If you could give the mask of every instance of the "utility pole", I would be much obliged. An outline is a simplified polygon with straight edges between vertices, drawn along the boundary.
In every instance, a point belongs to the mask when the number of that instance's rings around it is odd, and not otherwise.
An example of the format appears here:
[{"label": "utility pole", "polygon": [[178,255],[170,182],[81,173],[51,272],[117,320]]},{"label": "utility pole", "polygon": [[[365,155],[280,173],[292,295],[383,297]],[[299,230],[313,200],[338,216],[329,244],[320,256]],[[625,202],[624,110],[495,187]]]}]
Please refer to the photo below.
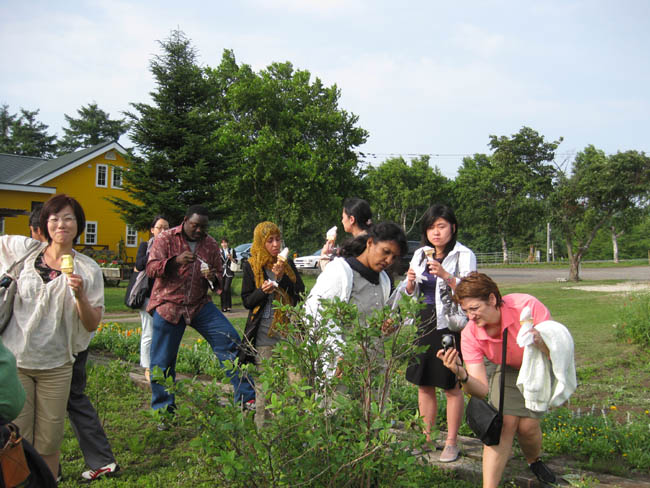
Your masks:
[{"label": "utility pole", "polygon": [[547,244],[546,261],[549,262],[551,257],[552,250],[550,242],[550,222],[547,222]]}]

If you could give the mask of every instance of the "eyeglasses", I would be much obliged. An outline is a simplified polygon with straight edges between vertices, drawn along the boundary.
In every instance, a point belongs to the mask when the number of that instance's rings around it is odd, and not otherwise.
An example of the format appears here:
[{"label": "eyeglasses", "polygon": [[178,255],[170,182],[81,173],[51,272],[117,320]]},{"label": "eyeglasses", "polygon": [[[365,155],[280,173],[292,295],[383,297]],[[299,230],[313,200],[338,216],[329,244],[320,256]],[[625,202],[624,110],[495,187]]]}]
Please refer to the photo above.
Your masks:
[{"label": "eyeglasses", "polygon": [[58,217],[52,217],[47,220],[48,223],[54,225],[58,225],[61,221],[65,224],[67,225],[71,224],[77,220],[74,216],[66,216],[61,219]]},{"label": "eyeglasses", "polygon": [[169,228],[169,226],[155,226],[154,229],[161,230],[168,230]]}]

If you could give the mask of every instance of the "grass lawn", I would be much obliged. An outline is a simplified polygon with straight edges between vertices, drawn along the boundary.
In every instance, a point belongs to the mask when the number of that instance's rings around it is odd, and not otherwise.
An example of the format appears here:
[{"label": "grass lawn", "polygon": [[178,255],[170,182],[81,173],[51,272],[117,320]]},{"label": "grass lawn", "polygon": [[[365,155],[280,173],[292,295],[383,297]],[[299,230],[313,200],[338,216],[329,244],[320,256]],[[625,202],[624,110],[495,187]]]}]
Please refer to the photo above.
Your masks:
[{"label": "grass lawn", "polygon": [[[573,406],[606,408],[615,404],[620,411],[642,411],[650,407],[650,353],[632,345],[616,341],[614,326],[617,322],[619,309],[623,304],[625,294],[573,289],[571,283],[546,282],[529,284],[503,285],[501,291],[505,294],[515,292],[528,293],[537,297],[549,308],[554,319],[566,325],[571,330],[575,343],[576,361],[580,386],[570,401]],[[123,303],[125,287],[106,287],[106,312],[130,311]],[[233,308],[242,308],[240,293],[241,277],[237,276],[233,283]],[[190,326],[185,333],[184,343],[191,344],[200,337]],[[602,281],[580,281],[580,287],[592,284],[615,284],[615,280]],[[308,290],[314,285],[316,277],[312,275],[302,275]],[[246,318],[230,318],[241,334]],[[138,328],[135,323],[124,326]],[[219,304],[216,296],[215,303]]]},{"label": "grass lawn", "polygon": [[[619,311],[625,300],[625,294],[573,289],[571,283],[548,283],[505,285],[501,287],[504,294],[515,292],[528,293],[537,297],[549,308],[554,319],[568,326],[574,336],[579,386],[570,403],[571,409],[581,408],[583,412],[594,407],[599,411],[603,408],[625,422],[627,412],[641,413],[650,408],[650,353],[637,346],[616,341],[613,325],[617,323]],[[119,462],[126,468],[120,477],[102,481],[102,486],[129,487],[185,486],[189,483],[199,486],[213,486],[210,482],[210,473],[201,472],[201,466],[189,461],[196,453],[191,441],[198,433],[193,425],[181,425],[170,432],[159,432],[156,428],[157,422],[149,409],[150,394],[124,379],[128,373],[128,367],[115,362],[108,366],[96,365],[90,370],[88,393],[105,423],[106,429]],[[83,459],[73,434],[68,426],[62,451],[64,482],[59,486],[68,487],[77,486],[78,475],[85,469]],[[106,288],[107,309],[114,311],[127,310],[122,303],[125,287]],[[242,308],[239,293],[241,278],[234,280],[233,307]],[[192,328],[188,328],[183,341],[188,344],[194,343],[199,336]],[[230,318],[234,325],[241,332],[246,318]],[[583,282],[579,285],[613,284],[618,281]],[[316,277],[304,276],[307,286],[312,287]],[[465,486],[462,482],[450,481],[449,485],[441,484],[436,486]],[[416,389],[412,388],[414,410],[417,402]],[[138,324],[131,323],[127,326],[137,328]]]},{"label": "grass lawn", "polygon": [[[127,307],[124,303],[124,299],[127,283],[122,281],[121,286],[105,286],[105,308],[107,313],[133,312],[133,310]],[[233,285],[232,298],[233,308],[243,308],[241,297],[241,285],[242,279],[240,273],[233,279]],[[311,275],[301,274],[303,281],[308,290],[312,287],[316,280],[316,276]],[[219,299],[216,295],[212,298],[216,304],[219,304]]]}]

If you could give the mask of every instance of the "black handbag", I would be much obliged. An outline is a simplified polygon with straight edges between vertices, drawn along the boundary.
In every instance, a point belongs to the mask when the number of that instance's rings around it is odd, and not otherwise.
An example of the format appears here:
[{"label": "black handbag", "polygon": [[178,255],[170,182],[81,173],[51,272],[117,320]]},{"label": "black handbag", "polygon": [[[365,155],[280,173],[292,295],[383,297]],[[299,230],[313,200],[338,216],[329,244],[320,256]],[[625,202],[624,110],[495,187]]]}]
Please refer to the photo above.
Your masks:
[{"label": "black handbag", "polygon": [[495,409],[489,402],[482,398],[471,396],[466,409],[466,419],[467,423],[476,436],[486,445],[497,445],[499,444],[503,421],[503,413],[505,378],[506,357],[507,341],[507,328],[503,331],[502,352],[502,361],[500,381],[500,387],[499,410]]},{"label": "black handbag", "polygon": [[131,275],[125,294],[125,305],[133,309],[139,309],[144,305],[149,288],[149,282],[148,277],[145,271],[138,272],[134,271]]}]

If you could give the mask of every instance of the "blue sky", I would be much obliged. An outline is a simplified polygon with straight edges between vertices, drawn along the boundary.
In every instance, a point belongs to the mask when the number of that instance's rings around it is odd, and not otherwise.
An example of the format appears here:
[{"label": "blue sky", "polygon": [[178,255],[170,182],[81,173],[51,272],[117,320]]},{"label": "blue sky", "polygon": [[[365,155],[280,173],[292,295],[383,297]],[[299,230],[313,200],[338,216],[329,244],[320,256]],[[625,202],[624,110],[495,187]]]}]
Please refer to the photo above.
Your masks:
[{"label": "blue sky", "polygon": [[40,109],[39,118],[60,136],[65,114],[76,116],[76,109],[93,101],[115,118],[133,102],[147,101],[154,84],[148,68],[151,57],[160,52],[156,41],[168,37],[171,30],[180,27],[193,42],[204,65],[217,66],[223,49],[232,49],[238,61],[259,70],[276,61],[288,61],[341,89],[340,107],[359,116],[359,125],[371,133],[362,151],[377,156],[366,159],[375,165],[393,155],[433,154],[432,161],[446,176],[454,177],[463,155],[487,151],[488,135],[511,135],[527,124],[551,140],[564,136],[557,159],[560,164],[591,143],[609,153],[631,149],[650,151],[650,3],[646,0],[586,1],[442,1],[324,0],[152,1],[52,1],[3,0],[0,6],[0,103],[8,104],[11,111]]}]

